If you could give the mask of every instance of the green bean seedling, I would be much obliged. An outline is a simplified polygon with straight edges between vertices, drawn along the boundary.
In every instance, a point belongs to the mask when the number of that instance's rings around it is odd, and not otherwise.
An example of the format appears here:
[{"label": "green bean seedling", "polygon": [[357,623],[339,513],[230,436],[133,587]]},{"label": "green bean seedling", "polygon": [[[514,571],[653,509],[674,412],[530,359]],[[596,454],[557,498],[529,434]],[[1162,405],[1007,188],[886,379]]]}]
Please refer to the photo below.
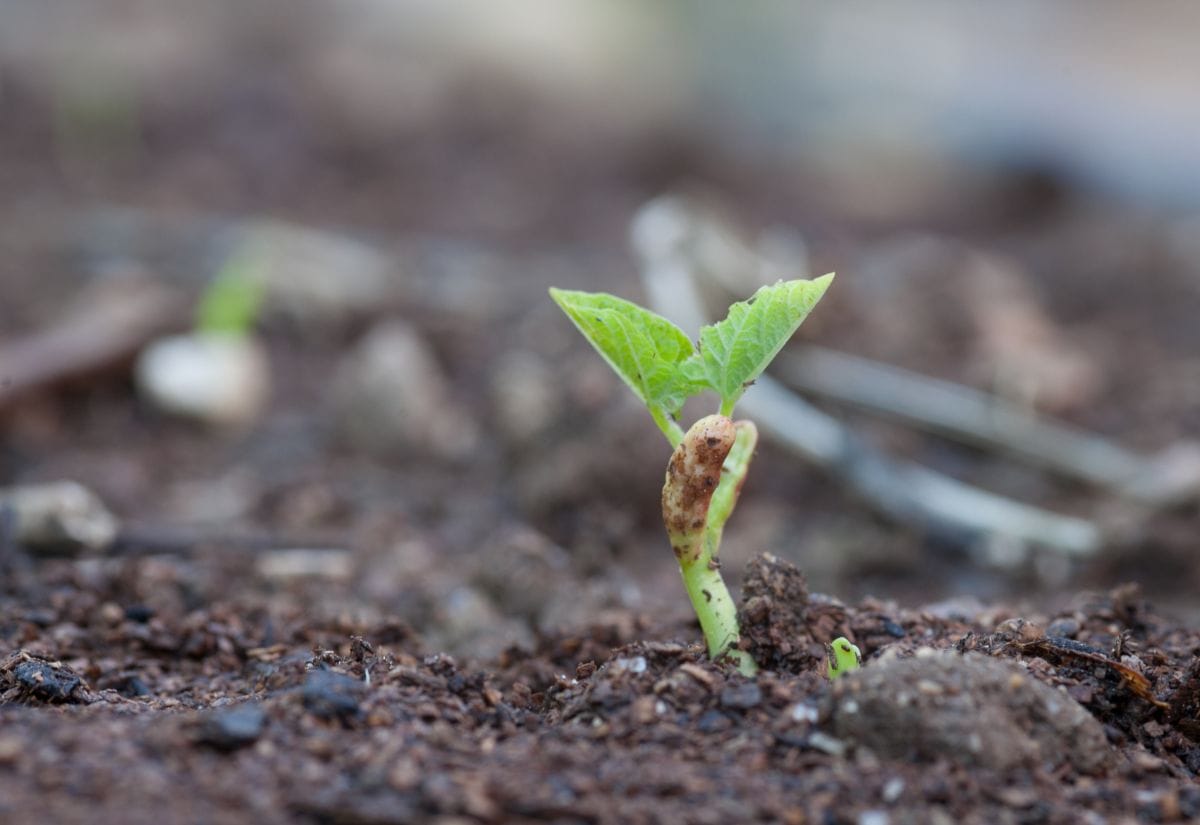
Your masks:
[{"label": "green bean seedling", "polygon": [[[698,345],[669,320],[626,300],[608,294],[551,289],[550,295],[598,352],[644,404],[674,450],[668,463],[662,497],[663,517],[669,539],[712,659],[730,658],[744,675],[753,676],[758,667],[749,653],[739,647],[740,636],[735,605],[720,573],[719,548],[723,529],[736,504],[758,440],[753,422],[732,420],[735,405],[783,347],[826,291],[834,275],[830,274],[817,279],[783,281],[759,289],[750,299],[732,305],[725,320],[702,328]],[[687,399],[706,391],[714,391],[720,399],[718,413],[701,418],[685,431],[677,420]]]}]

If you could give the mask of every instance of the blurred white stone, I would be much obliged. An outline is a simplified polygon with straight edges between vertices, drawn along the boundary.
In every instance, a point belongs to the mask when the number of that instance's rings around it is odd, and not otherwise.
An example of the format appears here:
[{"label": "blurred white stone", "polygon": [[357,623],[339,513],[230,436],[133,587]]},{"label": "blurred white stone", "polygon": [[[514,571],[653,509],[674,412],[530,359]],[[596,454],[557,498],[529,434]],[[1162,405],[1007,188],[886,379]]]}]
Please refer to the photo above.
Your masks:
[{"label": "blurred white stone", "polygon": [[260,479],[243,466],[213,478],[183,479],[172,483],[160,492],[165,512],[172,523],[189,525],[202,524],[228,524],[248,519],[251,512],[261,499],[262,487]]},{"label": "blurred white stone", "polygon": [[213,426],[240,427],[252,423],[264,409],[270,391],[270,372],[266,353],[256,341],[248,337],[213,334],[190,334],[159,339],[147,347],[140,356],[136,368],[136,379],[139,390],[156,406],[166,412],[194,419]]},{"label": "blurred white stone", "polygon": [[647,662],[644,656],[637,656],[633,657],[624,657],[615,659],[609,667],[611,673],[615,676],[623,672],[629,672],[635,674],[640,674],[645,672],[647,668]]},{"label": "blurred white stone", "polygon": [[413,452],[448,459],[460,459],[469,455],[478,443],[478,427],[466,410],[452,398],[449,385],[434,355],[418,332],[406,322],[391,320],[376,325],[342,363],[334,380],[334,409],[338,429],[351,444],[363,450],[399,456]]},{"label": "blurred white stone", "polygon": [[284,582],[302,578],[324,579],[332,581],[348,581],[353,573],[353,560],[350,553],[341,549],[303,548],[290,548],[268,551],[257,558],[255,566],[259,574],[268,580]]},{"label": "blurred white stone", "polygon": [[0,489],[0,526],[12,518],[13,539],[33,551],[50,554],[71,553],[79,549],[100,550],[112,543],[119,529],[119,523],[95,494],[77,482],[62,481]]}]

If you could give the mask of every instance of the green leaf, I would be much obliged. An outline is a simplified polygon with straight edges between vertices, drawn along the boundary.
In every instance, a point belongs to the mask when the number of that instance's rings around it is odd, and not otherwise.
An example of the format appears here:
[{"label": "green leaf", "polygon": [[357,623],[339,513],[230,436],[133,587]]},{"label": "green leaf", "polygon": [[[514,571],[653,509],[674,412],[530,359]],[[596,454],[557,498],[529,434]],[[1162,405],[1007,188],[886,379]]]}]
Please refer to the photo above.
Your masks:
[{"label": "green leaf", "polygon": [[605,293],[592,293],[551,288],[550,295],[611,367],[649,408],[673,416],[677,415],[687,398],[703,389],[685,375],[681,365],[696,353],[693,345],[685,333],[668,320],[633,303]]},{"label": "green leaf", "polygon": [[691,358],[684,368],[690,379],[716,391],[722,398],[722,413],[728,415],[748,385],[762,373],[818,302],[834,277],[832,273],[813,280],[793,280],[762,287],[750,299],[732,305],[725,320],[702,328],[700,335],[700,352]]}]

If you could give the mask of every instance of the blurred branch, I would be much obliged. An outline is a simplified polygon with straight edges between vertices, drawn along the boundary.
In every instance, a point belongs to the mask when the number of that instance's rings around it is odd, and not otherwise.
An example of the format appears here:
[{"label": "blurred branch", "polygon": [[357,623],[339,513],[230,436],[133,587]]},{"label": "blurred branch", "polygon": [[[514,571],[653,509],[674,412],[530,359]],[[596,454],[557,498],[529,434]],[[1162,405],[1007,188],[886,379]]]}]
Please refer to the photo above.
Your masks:
[{"label": "blurred branch", "polygon": [[783,381],[795,389],[902,420],[910,425],[992,451],[1005,453],[1035,467],[1104,488],[1149,505],[1165,506],[1196,495],[1200,488],[1200,448],[1190,443],[1177,444],[1157,456],[1143,456],[1108,440],[1035,415],[1024,408],[968,387],[935,379],[886,364],[810,345],[777,358],[776,367]]},{"label": "blurred branch", "polygon": [[201,549],[241,554],[291,550],[299,548],[315,553],[344,553],[345,536],[321,533],[296,534],[260,529],[256,530],[231,528],[223,525],[199,526],[141,524],[122,526],[109,552],[112,556],[176,555],[189,556]]},{"label": "blurred branch", "polygon": [[105,289],[60,317],[47,329],[11,341],[0,341],[0,410],[24,397],[65,382],[90,376],[130,361],[144,345],[162,333],[186,326],[189,313],[177,292],[139,279],[130,284],[120,284],[118,289]]},{"label": "blurred branch", "polygon": [[1060,425],[1046,423],[1022,407],[965,386],[931,378],[876,361],[808,345],[802,350],[778,358],[780,379],[793,388],[895,418],[917,427],[988,449],[1004,451],[1032,465],[1101,486],[1117,486],[1137,473],[1143,464],[1143,458],[1100,438]]}]

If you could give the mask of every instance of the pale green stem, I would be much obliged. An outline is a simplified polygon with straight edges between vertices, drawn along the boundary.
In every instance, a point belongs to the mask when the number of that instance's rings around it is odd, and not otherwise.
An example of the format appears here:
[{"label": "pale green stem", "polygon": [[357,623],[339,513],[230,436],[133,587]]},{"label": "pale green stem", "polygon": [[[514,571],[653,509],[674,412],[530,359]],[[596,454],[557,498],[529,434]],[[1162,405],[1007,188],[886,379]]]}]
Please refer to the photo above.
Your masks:
[{"label": "pale green stem", "polygon": [[684,584],[701,626],[707,644],[710,657],[715,660],[727,655],[736,662],[739,670],[746,676],[753,676],[758,668],[749,654],[734,647],[740,636],[736,613],[736,607],[718,569],[703,561],[681,567]]},{"label": "pale green stem", "polygon": [[673,449],[681,443],[684,437],[684,432],[681,426],[667,415],[662,409],[652,406],[648,408],[655,422],[666,437]]}]

